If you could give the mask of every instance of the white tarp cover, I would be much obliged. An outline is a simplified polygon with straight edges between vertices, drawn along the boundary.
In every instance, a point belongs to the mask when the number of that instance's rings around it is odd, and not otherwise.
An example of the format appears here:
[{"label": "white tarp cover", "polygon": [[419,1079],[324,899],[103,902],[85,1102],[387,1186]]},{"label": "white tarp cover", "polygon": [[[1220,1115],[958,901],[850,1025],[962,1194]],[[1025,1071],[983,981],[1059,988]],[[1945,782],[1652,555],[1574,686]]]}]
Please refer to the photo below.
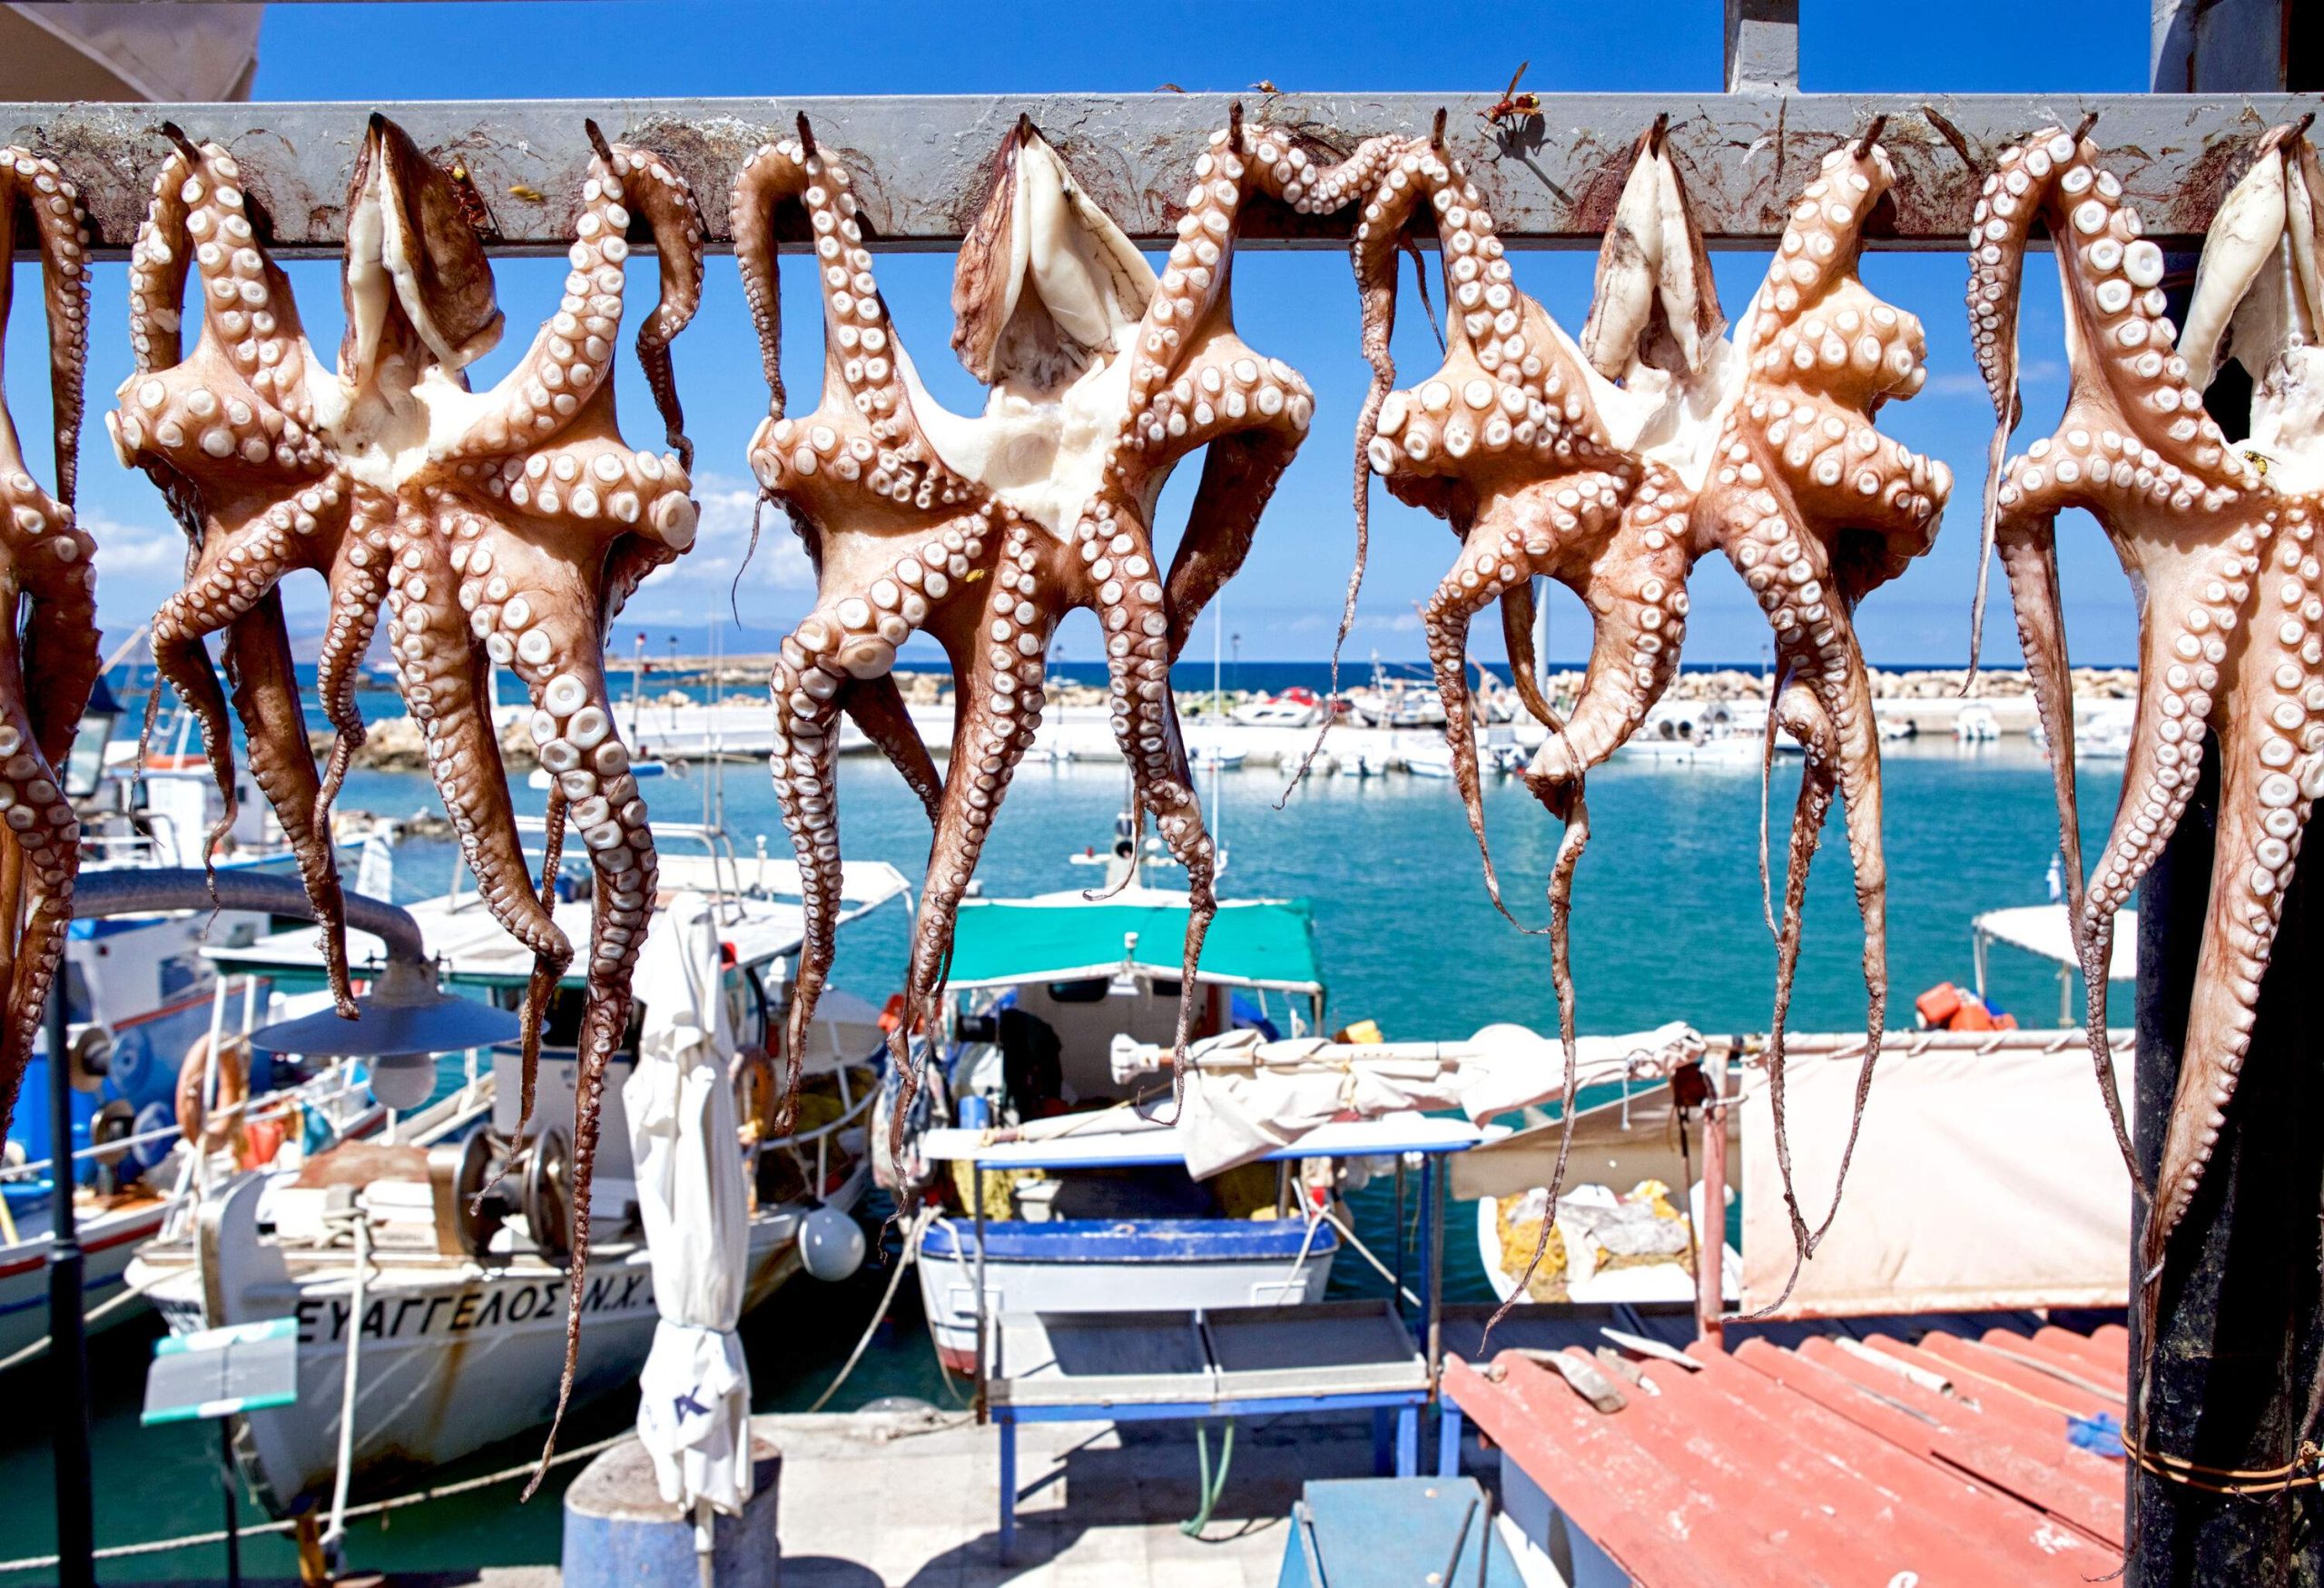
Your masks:
[{"label": "white tarp cover", "polygon": [[[2127,1302],[2132,1190],[2099,1096],[2087,1050],[2076,1032],[2047,1052],[2054,1033],[1979,1050],[1883,1054],[1837,1216],[1777,1317],[2024,1307],[2122,1306]],[[1853,1103],[1858,1057],[1793,1055],[1787,1067],[1787,1129],[1803,1211],[1813,1226],[1827,1210]],[[1780,1295],[1793,1263],[1793,1248],[1775,1155],[1767,1087],[1747,1089],[1743,1108],[1743,1310],[1764,1308]],[[2128,1057],[2116,1053],[2117,1079],[2128,1110],[2131,1094]]]},{"label": "white tarp cover", "polygon": [[[1463,1043],[1337,1044],[1314,1038],[1267,1042],[1255,1031],[1234,1031],[1193,1045],[1179,1128],[1188,1170],[1199,1179],[1259,1159],[1336,1119],[1377,1118],[1396,1112],[1458,1108],[1473,1122],[1561,1095],[1562,1088],[1562,1045],[1516,1026],[1492,1026]],[[1660,1063],[1672,1050],[1701,1053],[1701,1038],[1679,1021],[1647,1033],[1579,1040],[1578,1062],[1589,1080],[1619,1080],[1634,1062]]]},{"label": "white tarp cover", "polygon": [[[1973,922],[1974,931],[2060,964],[2079,966],[2066,905],[2052,904],[1998,909],[1978,915]],[[2111,981],[2136,980],[2137,918],[2133,911],[2116,912],[2108,975]]]},{"label": "white tarp cover", "polygon": [[623,1089],[635,1166],[637,1198],[648,1244],[659,1321],[641,1376],[637,1434],[652,1459],[662,1497],[691,1513],[702,1500],[728,1514],[739,1514],[752,1493],[748,1373],[736,1328],[747,1277],[748,1217],[734,1104],[724,1064],[734,1045],[720,989],[720,941],[710,902],[684,892],[654,920],[635,972],[635,991],[645,1010],[638,1061]]}]

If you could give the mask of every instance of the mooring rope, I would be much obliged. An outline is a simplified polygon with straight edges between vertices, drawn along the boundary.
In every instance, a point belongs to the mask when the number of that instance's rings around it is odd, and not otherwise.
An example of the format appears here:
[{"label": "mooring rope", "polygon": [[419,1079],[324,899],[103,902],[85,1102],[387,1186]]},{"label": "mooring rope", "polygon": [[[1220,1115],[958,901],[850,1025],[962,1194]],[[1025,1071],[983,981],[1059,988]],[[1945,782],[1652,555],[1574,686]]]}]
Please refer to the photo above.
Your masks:
[{"label": "mooring rope", "polygon": [[[530,1457],[526,1462],[494,1473],[349,1507],[344,1515],[351,1521],[449,1497],[529,1476],[539,1464]],[[222,1543],[229,1534],[222,1529],[176,1537],[100,1547],[93,1553],[97,1560],[118,1559]],[[621,1433],[579,1448],[556,1453],[548,1463],[554,1467],[596,1455],[635,1436],[634,1430],[625,1429]],[[51,1554],[0,1560],[0,1574],[54,1568],[62,1563],[59,1554]],[[248,1524],[236,1530],[236,1537],[248,1538],[287,1533],[297,1527],[296,1518]]]}]

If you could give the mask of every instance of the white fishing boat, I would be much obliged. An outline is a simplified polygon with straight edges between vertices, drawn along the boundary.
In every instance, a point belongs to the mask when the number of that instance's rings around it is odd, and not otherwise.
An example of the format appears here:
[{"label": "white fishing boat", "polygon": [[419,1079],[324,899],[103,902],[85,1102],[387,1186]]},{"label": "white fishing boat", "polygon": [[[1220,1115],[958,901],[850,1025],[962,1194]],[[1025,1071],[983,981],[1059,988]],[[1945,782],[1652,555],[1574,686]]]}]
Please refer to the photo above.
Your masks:
[{"label": "white fishing boat", "polygon": [[1983,745],[1997,742],[2001,735],[1998,719],[1991,706],[1980,701],[1971,701],[1962,705],[1955,718],[1953,731],[1956,742],[1965,745]]},{"label": "white fishing boat", "polygon": [[1440,740],[1405,742],[1398,750],[1397,758],[1405,772],[1413,776],[1429,779],[1448,780],[1454,776],[1452,748]]},{"label": "white fishing boat", "polygon": [[1739,769],[1759,766],[1765,755],[1763,716],[1758,731],[1748,731],[1727,703],[1716,701],[1666,702],[1651,711],[1637,731],[1613,755],[1624,764],[1718,769]]},{"label": "white fishing boat", "polygon": [[1237,705],[1229,714],[1234,722],[1247,726],[1299,728],[1315,726],[1324,720],[1324,705],[1312,691],[1296,686],[1278,695],[1262,695]]},{"label": "white fishing boat", "polygon": [[[543,1423],[555,1407],[564,1350],[577,1030],[584,988],[576,972],[551,1001],[532,1130],[517,1139],[517,1059],[512,1047],[438,1058],[437,1097],[395,1126],[391,1142],[350,1144],[311,1157],[295,1172],[244,1179],[203,1201],[192,1233],[149,1246],[132,1267],[131,1282],[151,1295],[173,1332],[294,1317],[301,1347],[298,1403],[238,1418],[235,1448],[255,1494],[280,1515],[312,1504],[344,1462],[357,1492],[388,1484]],[[752,1194],[745,1307],[761,1302],[797,1269],[800,1228],[819,1208],[853,1209],[870,1179],[864,1133],[885,1042],[875,1011],[840,993],[827,993],[803,1060],[807,1079],[794,1132],[770,1135],[775,1062],[804,930],[795,862],[738,856],[717,830],[657,823],[665,892],[654,929],[664,931],[674,909],[710,912],[720,962],[697,972],[722,989]],[[657,1317],[621,1094],[635,1046],[616,1053],[604,1090],[591,1203],[593,1238],[575,1393],[576,1402],[636,1378]],[[410,907],[447,988],[513,1010],[522,997],[531,959],[457,883],[446,895]],[[223,967],[288,980],[321,972],[310,927],[214,953]],[[846,864],[842,926],[908,893],[902,875],[883,863]],[[641,977],[637,1031],[646,1042],[671,1003]],[[589,908],[586,898],[558,901],[559,925],[581,942]],[[350,932],[350,955],[361,966],[380,962],[379,940]],[[350,1382],[356,1415],[343,1442],[339,1406]]]},{"label": "white fishing boat", "polygon": [[[2135,726],[2135,702],[2104,702],[2077,709],[2073,736],[2076,763],[2121,759],[2127,758]],[[2049,736],[2037,714],[2029,732],[2034,743],[2047,758],[2049,751]]]}]

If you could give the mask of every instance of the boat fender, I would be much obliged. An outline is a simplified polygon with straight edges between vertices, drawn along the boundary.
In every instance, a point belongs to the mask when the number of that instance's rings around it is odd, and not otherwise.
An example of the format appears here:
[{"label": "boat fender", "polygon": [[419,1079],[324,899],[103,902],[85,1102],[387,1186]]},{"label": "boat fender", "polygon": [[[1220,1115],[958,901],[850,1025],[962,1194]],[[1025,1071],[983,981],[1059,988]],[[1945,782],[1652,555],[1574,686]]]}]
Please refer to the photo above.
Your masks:
[{"label": "boat fender", "polygon": [[745,1148],[768,1140],[773,1134],[780,1090],[774,1062],[763,1045],[746,1044],[738,1048],[730,1062],[729,1072],[741,1141]]},{"label": "boat fender", "polygon": [[203,1088],[209,1063],[210,1037],[206,1034],[191,1045],[180,1068],[174,1112],[182,1137],[208,1151],[216,1151],[243,1134],[240,1106],[248,1099],[250,1047],[246,1040],[240,1037],[226,1039],[217,1053],[215,1097],[205,1104]]}]

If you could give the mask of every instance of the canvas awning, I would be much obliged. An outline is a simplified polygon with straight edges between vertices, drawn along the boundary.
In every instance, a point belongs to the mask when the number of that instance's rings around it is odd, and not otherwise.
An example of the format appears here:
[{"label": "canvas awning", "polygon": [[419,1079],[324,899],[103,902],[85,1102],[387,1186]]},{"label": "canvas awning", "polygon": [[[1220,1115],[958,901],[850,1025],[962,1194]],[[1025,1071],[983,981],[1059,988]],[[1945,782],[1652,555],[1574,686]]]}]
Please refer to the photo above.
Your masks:
[{"label": "canvas awning", "polygon": [[[1147,974],[1173,975],[1179,970],[1188,912],[1184,904],[1111,902],[1086,903],[1076,899],[1059,902],[968,901],[960,907],[949,984],[955,990],[1078,980],[1110,975],[1128,961]],[[1309,907],[1298,900],[1222,902],[1206,937],[1197,975],[1201,981],[1323,996],[1324,990]]]},{"label": "canvas awning", "polygon": [[[2000,909],[1979,914],[1972,923],[1976,950],[1981,961],[1985,942],[1997,940],[2059,964],[2078,968],[2080,962],[2075,947],[2067,907],[2063,903]],[[2132,911],[2117,912],[2108,975],[2112,981],[2133,981],[2136,977],[2137,918]]]}]

